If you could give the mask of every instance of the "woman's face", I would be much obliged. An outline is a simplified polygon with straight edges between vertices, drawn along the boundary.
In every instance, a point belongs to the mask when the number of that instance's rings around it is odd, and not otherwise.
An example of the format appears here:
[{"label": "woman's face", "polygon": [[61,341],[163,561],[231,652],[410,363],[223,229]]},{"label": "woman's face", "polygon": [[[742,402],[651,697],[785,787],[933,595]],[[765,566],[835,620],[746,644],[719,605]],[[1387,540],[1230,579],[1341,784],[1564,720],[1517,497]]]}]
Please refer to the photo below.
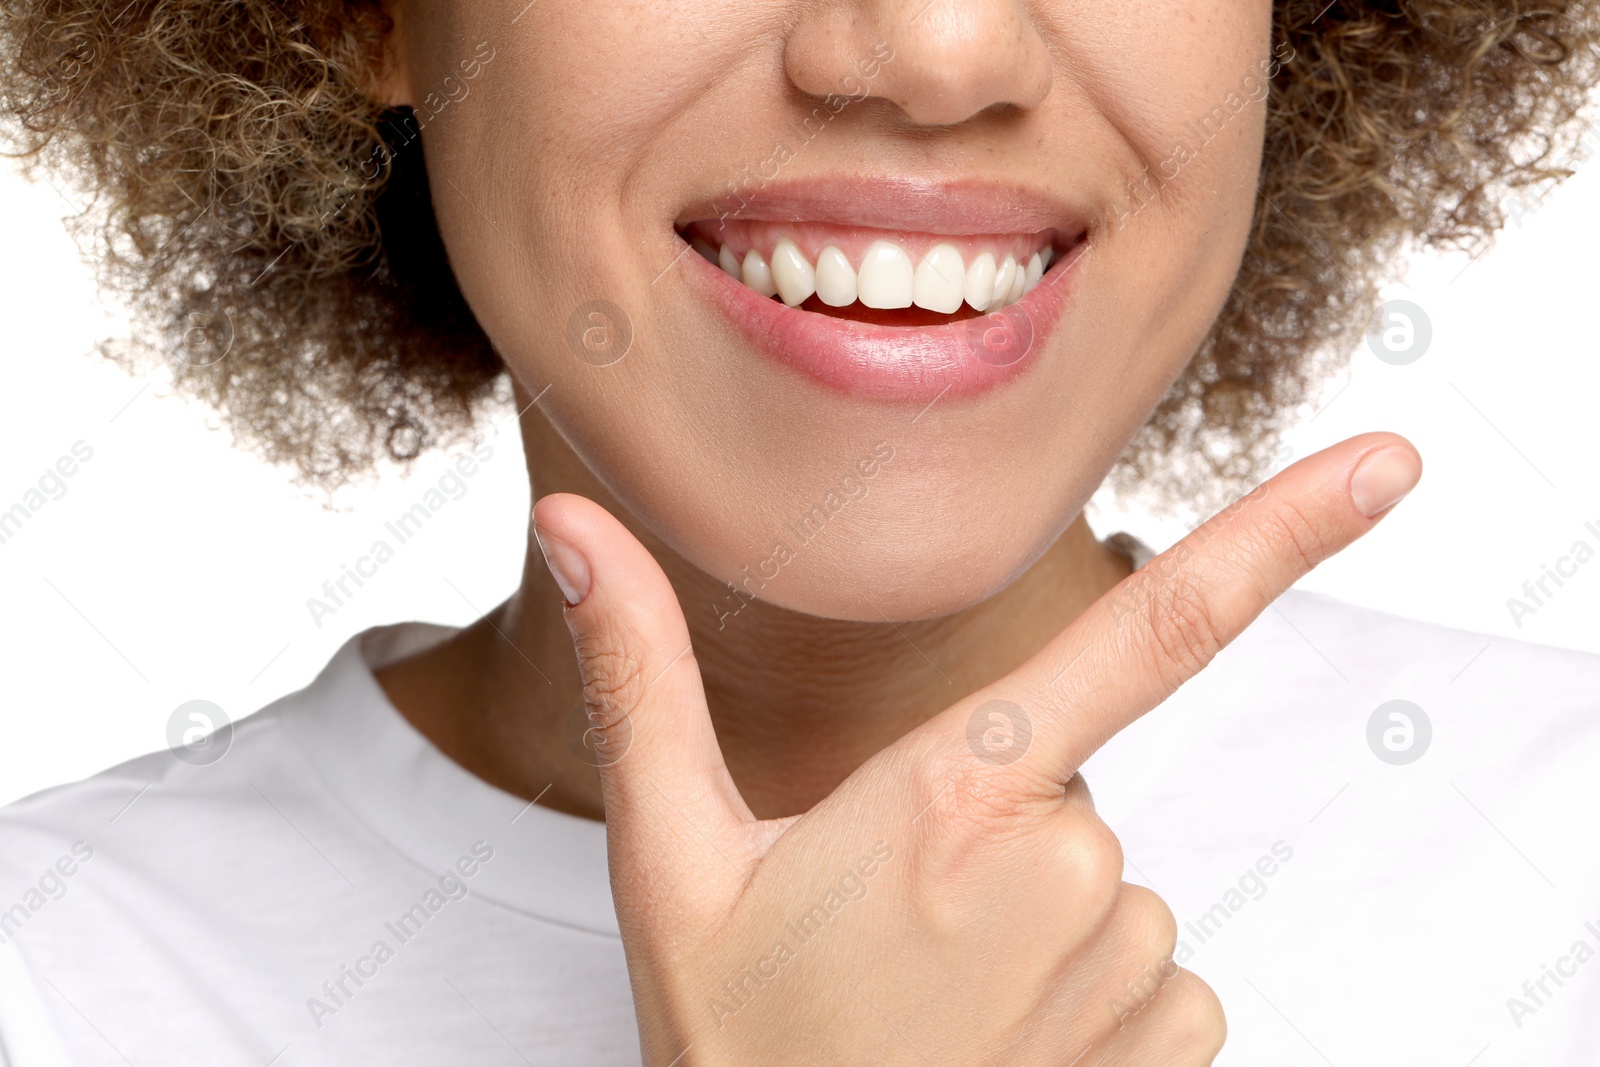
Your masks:
[{"label": "woman's face", "polygon": [[515,376],[580,458],[642,524],[702,570],[778,605],[823,616],[872,620],[946,615],[996,592],[1036,559],[1072,520],[1201,341],[1233,281],[1253,211],[1271,50],[1269,0],[718,0],[409,0],[399,13],[411,103],[416,106],[439,225],[463,293]]}]

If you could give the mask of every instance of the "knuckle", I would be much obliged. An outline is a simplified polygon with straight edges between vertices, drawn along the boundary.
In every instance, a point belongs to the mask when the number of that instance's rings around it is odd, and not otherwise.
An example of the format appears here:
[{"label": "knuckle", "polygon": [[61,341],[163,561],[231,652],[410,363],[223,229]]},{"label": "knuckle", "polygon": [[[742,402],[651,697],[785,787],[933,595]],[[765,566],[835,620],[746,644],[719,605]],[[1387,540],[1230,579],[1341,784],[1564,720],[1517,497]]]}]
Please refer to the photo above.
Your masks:
[{"label": "knuckle", "polygon": [[958,753],[937,756],[921,779],[924,787],[923,805],[942,825],[986,830],[997,820],[1015,812],[1017,806],[1014,792],[1004,783],[1005,776],[990,766],[976,763],[968,756]]},{"label": "knuckle", "polygon": [[583,698],[594,725],[604,730],[629,717],[640,704],[648,684],[642,659],[617,642],[582,638],[577,643],[578,655],[583,666]]},{"label": "knuckle", "polygon": [[1171,958],[1177,941],[1178,928],[1174,913],[1160,896],[1148,888],[1130,883],[1123,883],[1121,904],[1127,929],[1128,949],[1143,962],[1162,962]]},{"label": "knuckle", "polygon": [[1264,545],[1270,556],[1290,560],[1302,572],[1310,571],[1329,555],[1327,538],[1322,527],[1317,523],[1295,502],[1283,501],[1270,511],[1268,520],[1260,530]]},{"label": "knuckle", "polygon": [[1166,1018],[1166,1026],[1178,1047],[1200,1051],[1214,1058],[1224,1045],[1227,1033],[1226,1017],[1220,999],[1207,983],[1189,971],[1180,968],[1161,991],[1160,1008]]},{"label": "knuckle", "polygon": [[1066,880],[1073,888],[1078,899],[1086,904],[1084,911],[1101,916],[1115,905],[1122,883],[1124,856],[1121,843],[1097,815],[1087,814],[1075,821],[1073,830],[1065,835],[1060,854]]},{"label": "knuckle", "polygon": [[1162,680],[1175,686],[1208,666],[1224,645],[1223,632],[1217,621],[1214,606],[1197,580],[1187,573],[1180,572],[1154,586],[1145,610],[1149,653],[1155,661],[1154,666]]}]

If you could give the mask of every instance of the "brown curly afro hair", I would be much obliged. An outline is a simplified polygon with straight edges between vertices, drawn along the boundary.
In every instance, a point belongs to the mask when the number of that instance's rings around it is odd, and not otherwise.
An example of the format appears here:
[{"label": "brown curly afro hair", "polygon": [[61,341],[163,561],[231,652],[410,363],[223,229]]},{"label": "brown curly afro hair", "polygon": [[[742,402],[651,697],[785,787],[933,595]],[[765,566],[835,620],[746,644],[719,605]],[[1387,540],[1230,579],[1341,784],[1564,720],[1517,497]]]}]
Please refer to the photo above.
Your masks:
[{"label": "brown curly afro hair", "polygon": [[[484,406],[508,395],[505,369],[456,287],[434,222],[425,172],[407,112],[374,104],[387,20],[374,0],[0,0],[0,115],[27,167],[48,166],[93,202],[75,226],[90,239],[103,286],[125,296],[134,310],[134,335],[105,342],[101,351],[132,369],[168,365],[177,389],[219,408],[239,441],[294,469],[302,482],[331,489],[385,457],[405,462],[431,446],[472,436]],[[1155,487],[1169,501],[1213,501],[1254,481],[1262,460],[1369,318],[1376,292],[1408,246],[1481,251],[1516,192],[1564,177],[1600,52],[1600,0],[1276,0],[1274,41],[1294,51],[1272,80],[1257,213],[1238,279],[1206,342],[1112,472],[1117,488]]]}]

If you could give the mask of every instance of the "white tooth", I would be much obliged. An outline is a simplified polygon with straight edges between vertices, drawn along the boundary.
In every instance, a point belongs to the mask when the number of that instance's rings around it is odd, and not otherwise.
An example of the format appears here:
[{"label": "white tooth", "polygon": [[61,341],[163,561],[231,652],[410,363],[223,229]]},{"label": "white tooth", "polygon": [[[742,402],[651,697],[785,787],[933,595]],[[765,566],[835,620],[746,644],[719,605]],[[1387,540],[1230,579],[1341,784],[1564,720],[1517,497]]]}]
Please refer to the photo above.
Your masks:
[{"label": "white tooth", "polygon": [[909,254],[892,242],[877,240],[869,247],[862,261],[858,277],[858,298],[864,306],[880,309],[906,308],[912,305],[914,292],[914,269]]},{"label": "white tooth", "polygon": [[815,287],[817,295],[822,302],[830,306],[843,307],[855,302],[858,295],[857,274],[842,251],[833,246],[828,246],[819,254],[815,274]]},{"label": "white tooth", "polygon": [[1025,292],[1030,292],[1038,285],[1044,270],[1041,254],[1035,253],[1028,262],[1026,271],[1025,286]]},{"label": "white tooth", "polygon": [[1047,270],[1054,258],[1054,251],[1053,246],[1047,246],[1040,252],[1042,268]]},{"label": "white tooth", "polygon": [[1026,293],[1026,267],[1019,265],[1012,282],[1011,288],[1006,300],[1008,304],[1017,302]]},{"label": "white tooth", "polygon": [[986,311],[993,299],[997,268],[994,255],[990,252],[983,252],[967,268],[965,283],[965,300],[970,306],[979,311]]},{"label": "white tooth", "polygon": [[779,240],[774,250],[771,263],[773,280],[781,299],[791,307],[800,305],[815,292],[815,269],[788,237]]},{"label": "white tooth", "polygon": [[1015,258],[1009,253],[998,269],[994,284],[994,297],[989,306],[989,310],[994,310],[1008,302],[1011,289],[1014,281],[1019,273]]},{"label": "white tooth", "polygon": [[747,252],[743,262],[742,277],[743,283],[767,298],[777,294],[771,270],[766,260],[754,248]]},{"label": "white tooth", "polygon": [[691,239],[691,245],[696,251],[714,265],[717,261],[717,252],[703,239],[697,236]]},{"label": "white tooth", "polygon": [[726,244],[721,248],[718,258],[718,263],[725,272],[737,280],[742,280],[742,270],[740,261]]},{"label": "white tooth", "polygon": [[952,245],[942,242],[926,252],[915,272],[913,303],[925,309],[942,313],[951,313],[959,309],[964,299],[966,272],[961,253]]}]

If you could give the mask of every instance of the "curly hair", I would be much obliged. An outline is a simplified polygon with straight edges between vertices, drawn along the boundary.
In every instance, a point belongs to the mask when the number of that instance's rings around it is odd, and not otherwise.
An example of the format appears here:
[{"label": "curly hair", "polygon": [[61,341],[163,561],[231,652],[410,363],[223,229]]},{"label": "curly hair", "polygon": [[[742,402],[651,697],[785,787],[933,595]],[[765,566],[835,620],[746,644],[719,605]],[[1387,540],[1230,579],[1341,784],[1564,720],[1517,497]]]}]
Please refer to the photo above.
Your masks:
[{"label": "curly hair", "polygon": [[[383,109],[374,90],[389,23],[374,0],[0,0],[0,112],[28,171],[45,165],[91,199],[75,224],[92,239],[102,286],[123,295],[134,313],[131,335],[102,342],[101,352],[132,370],[168,366],[177,390],[221,410],[236,440],[324,489],[476,431],[485,405],[506,398],[505,368],[456,287],[435,222],[411,109]],[[1243,488],[1370,317],[1376,294],[1408,246],[1482,251],[1517,191],[1563,178],[1600,56],[1599,0],[1275,0],[1274,39],[1294,50],[1272,78],[1258,207],[1238,278],[1207,339],[1112,471],[1114,488],[1195,504]]]}]

